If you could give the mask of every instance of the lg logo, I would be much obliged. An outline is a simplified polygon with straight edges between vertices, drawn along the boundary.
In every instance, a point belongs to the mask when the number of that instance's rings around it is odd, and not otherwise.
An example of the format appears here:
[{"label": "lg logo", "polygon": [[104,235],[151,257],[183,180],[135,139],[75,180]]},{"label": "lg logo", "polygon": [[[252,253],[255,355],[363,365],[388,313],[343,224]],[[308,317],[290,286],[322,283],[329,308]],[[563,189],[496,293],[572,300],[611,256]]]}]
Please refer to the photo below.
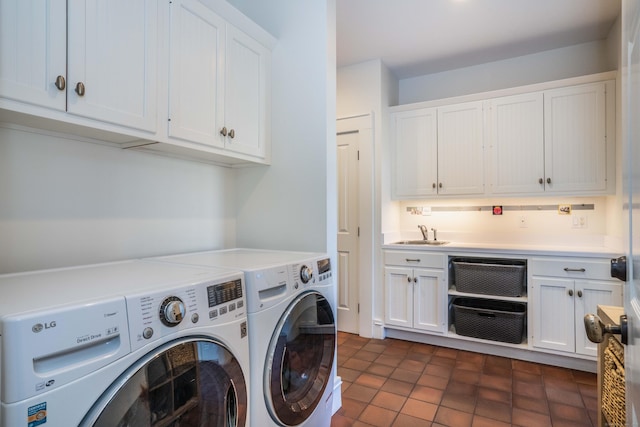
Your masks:
[{"label": "lg logo", "polygon": [[36,324],[31,328],[34,333],[38,333],[45,329],[50,329],[56,327],[56,322],[54,321],[50,321],[52,322],[44,323],[45,324],[40,323]]}]

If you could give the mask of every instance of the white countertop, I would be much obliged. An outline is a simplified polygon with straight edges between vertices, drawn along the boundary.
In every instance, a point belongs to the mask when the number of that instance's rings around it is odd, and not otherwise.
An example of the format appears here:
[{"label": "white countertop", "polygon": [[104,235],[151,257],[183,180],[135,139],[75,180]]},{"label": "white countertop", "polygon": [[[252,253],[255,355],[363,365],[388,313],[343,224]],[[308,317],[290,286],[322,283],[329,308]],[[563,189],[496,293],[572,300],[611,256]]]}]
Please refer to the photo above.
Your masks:
[{"label": "white countertop", "polygon": [[517,243],[484,243],[480,242],[470,243],[466,243],[451,241],[450,243],[440,246],[420,244],[397,244],[391,243],[383,245],[383,249],[398,249],[417,250],[448,253],[460,253],[458,252],[473,253],[518,254],[548,256],[563,256],[596,257],[614,258],[623,255],[623,252],[614,249],[601,246],[588,246],[584,245],[574,246],[552,244],[546,245],[537,244],[537,245]]}]

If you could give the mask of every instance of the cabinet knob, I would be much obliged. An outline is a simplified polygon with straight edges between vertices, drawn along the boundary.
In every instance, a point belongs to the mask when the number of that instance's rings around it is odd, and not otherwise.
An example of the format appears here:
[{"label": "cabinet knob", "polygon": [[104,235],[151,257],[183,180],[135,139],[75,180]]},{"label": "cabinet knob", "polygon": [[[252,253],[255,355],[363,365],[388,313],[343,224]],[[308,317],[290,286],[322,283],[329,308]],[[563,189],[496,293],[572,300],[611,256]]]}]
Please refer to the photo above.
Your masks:
[{"label": "cabinet knob", "polygon": [[577,291],[577,295],[580,299],[581,298],[583,294],[581,290],[579,290]]},{"label": "cabinet knob", "polygon": [[224,127],[220,130],[220,134],[225,137],[227,136],[227,129],[228,128]]},{"label": "cabinet knob", "polygon": [[234,129],[230,129],[229,132],[229,136],[232,140],[235,136],[235,131]]},{"label": "cabinet knob", "polygon": [[547,184],[551,184],[551,178],[547,178],[546,181]]},{"label": "cabinet knob", "polygon": [[574,293],[572,289],[569,289],[568,291],[568,295],[571,296],[573,296],[573,292]]},{"label": "cabinet knob", "polygon": [[432,188],[435,189],[436,187],[436,183],[434,183],[436,182],[432,183]]},{"label": "cabinet knob", "polygon": [[417,277],[414,277],[413,280],[414,283],[417,283]]},{"label": "cabinet knob", "polygon": [[82,82],[78,82],[76,85],[75,90],[76,93],[81,97],[85,95],[85,86]]},{"label": "cabinet knob", "polygon": [[438,185],[439,188],[442,188],[443,186],[444,185],[440,182]]},{"label": "cabinet knob", "polygon": [[61,91],[65,90],[66,86],[66,81],[63,75],[58,75],[55,81],[55,87]]},{"label": "cabinet knob", "polygon": [[544,182],[543,178],[539,178],[539,181],[538,179],[539,184],[543,184]]},{"label": "cabinet knob", "polygon": [[407,277],[408,284],[409,283],[411,283],[412,279],[411,277]]}]

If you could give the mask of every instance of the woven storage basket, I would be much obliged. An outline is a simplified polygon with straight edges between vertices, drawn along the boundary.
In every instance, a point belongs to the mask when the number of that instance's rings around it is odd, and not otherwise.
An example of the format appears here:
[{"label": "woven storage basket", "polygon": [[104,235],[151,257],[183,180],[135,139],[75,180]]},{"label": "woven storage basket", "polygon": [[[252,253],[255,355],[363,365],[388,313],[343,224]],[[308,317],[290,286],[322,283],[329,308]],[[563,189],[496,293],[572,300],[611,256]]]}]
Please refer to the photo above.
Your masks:
[{"label": "woven storage basket", "polygon": [[454,322],[457,334],[483,339],[517,344],[522,343],[526,312],[526,304],[469,298],[456,298],[453,303],[454,315]]},{"label": "woven storage basket", "polygon": [[[614,339],[610,338],[607,347],[604,351],[603,385],[602,396],[602,411],[611,426],[626,426],[625,379],[623,350],[621,345]],[[622,362],[619,358],[618,355],[622,355]]]},{"label": "woven storage basket", "polygon": [[459,260],[461,261],[452,261],[456,286],[456,290],[460,292],[488,295],[518,297],[524,295],[526,266],[522,263],[500,263],[469,261]]}]

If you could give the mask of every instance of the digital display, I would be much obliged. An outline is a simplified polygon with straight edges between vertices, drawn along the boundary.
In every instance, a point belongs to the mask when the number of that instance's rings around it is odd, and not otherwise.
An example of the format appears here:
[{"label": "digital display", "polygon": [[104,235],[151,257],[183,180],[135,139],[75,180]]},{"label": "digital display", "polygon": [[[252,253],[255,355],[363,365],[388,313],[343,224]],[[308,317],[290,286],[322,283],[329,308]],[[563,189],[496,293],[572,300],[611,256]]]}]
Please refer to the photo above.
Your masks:
[{"label": "digital display", "polygon": [[242,297],[242,289],[241,280],[237,278],[237,280],[215,285],[207,287],[208,300],[210,308]]},{"label": "digital display", "polygon": [[319,260],[317,264],[318,264],[318,270],[319,274],[322,274],[331,271],[330,260],[329,258],[324,258],[326,259]]}]

